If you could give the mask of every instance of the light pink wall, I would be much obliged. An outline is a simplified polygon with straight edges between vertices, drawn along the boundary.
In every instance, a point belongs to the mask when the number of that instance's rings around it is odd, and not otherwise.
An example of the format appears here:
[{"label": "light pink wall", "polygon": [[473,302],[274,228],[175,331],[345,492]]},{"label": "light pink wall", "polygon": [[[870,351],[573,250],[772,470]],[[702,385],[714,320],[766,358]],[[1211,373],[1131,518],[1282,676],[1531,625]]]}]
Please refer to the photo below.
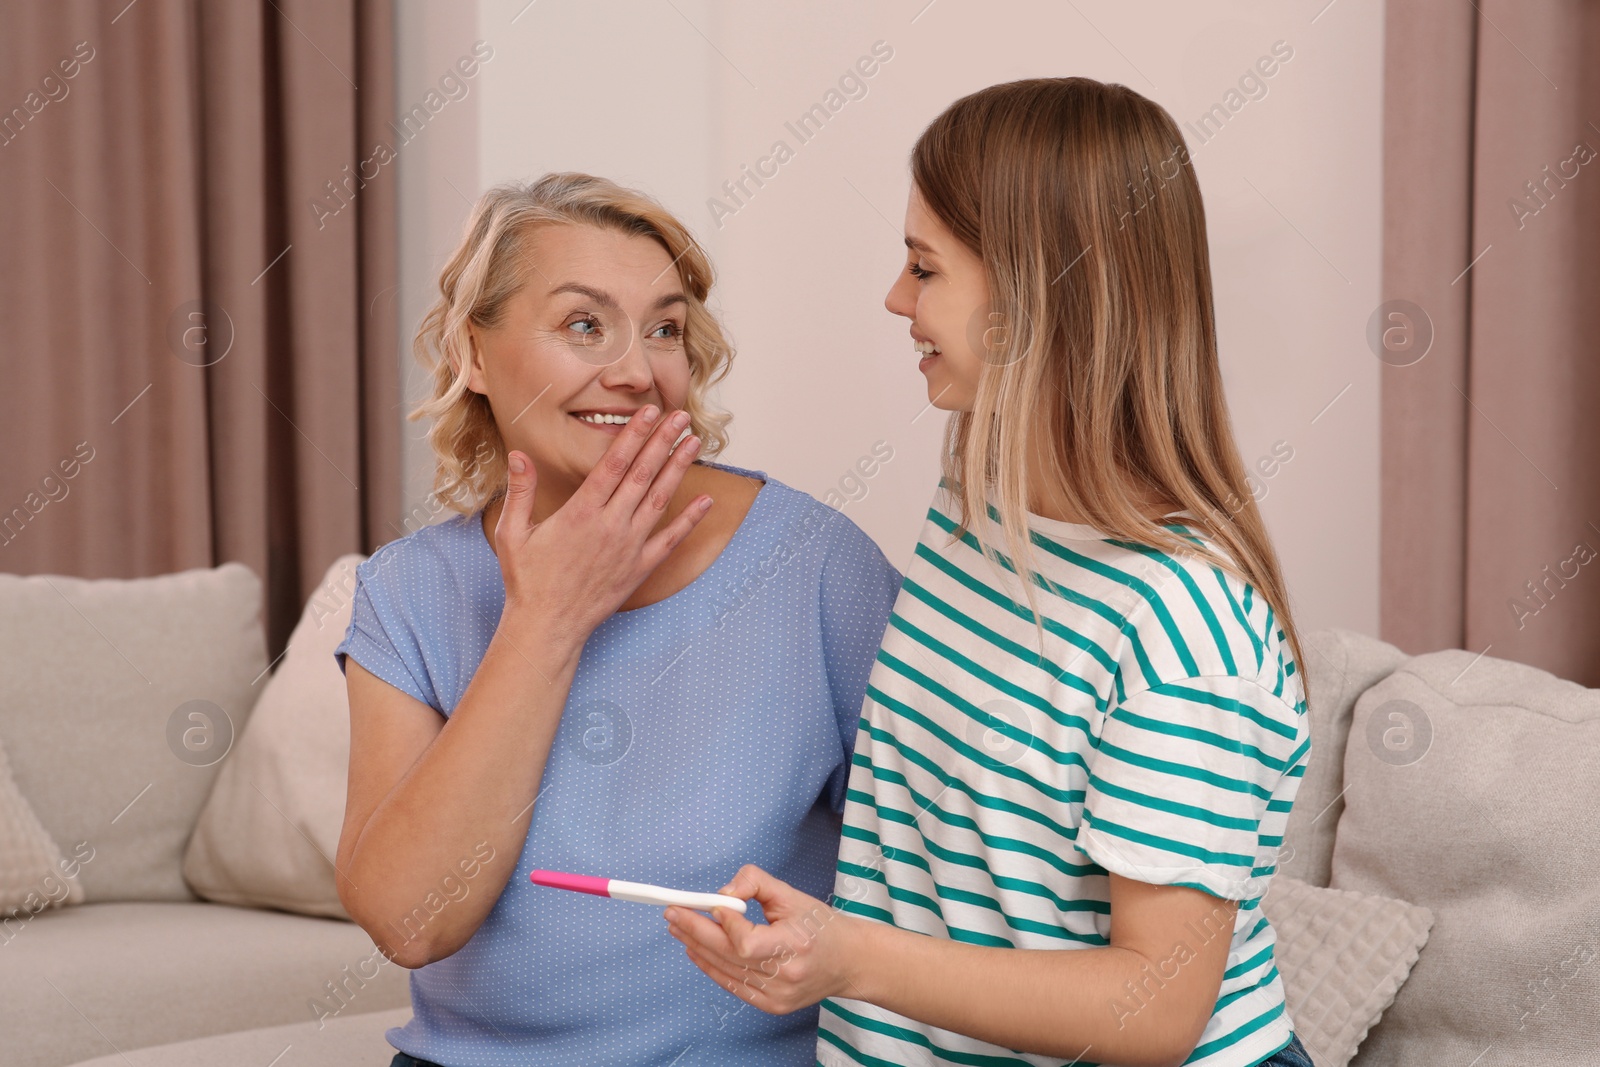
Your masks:
[{"label": "light pink wall", "polygon": [[[403,243],[408,283],[445,236],[438,220],[466,204],[431,175],[459,167],[469,196],[491,182],[558,169],[591,169],[649,189],[695,228],[717,260],[721,309],[741,352],[721,399],[735,413],[728,462],[759,468],[815,495],[852,492],[843,509],[904,568],[935,484],[942,412],[929,409],[904,324],[881,306],[901,261],[907,149],[928,120],[960,94],[1016,77],[1080,74],[1125,83],[1158,101],[1190,126],[1215,104],[1237,108],[1207,141],[1185,126],[1207,200],[1223,366],[1244,461],[1294,454],[1261,481],[1264,509],[1305,624],[1377,631],[1378,363],[1364,345],[1366,319],[1378,302],[1382,5],[1375,0],[1335,0],[1335,4],[1094,2],[936,3],[751,5],[724,0],[567,4],[477,0],[475,28],[440,17],[402,19],[401,51],[434,56],[480,36],[497,50],[476,88],[476,112],[458,114],[460,143],[476,139],[476,174],[461,160],[428,160],[418,151],[401,180],[427,189],[404,193]],[[894,54],[804,144],[790,126],[881,40]],[[793,155],[735,201],[722,188],[762,163],[781,139]],[[1272,75],[1230,101],[1227,94],[1281,40]],[[894,457],[858,483],[850,472],[877,447]],[[457,151],[442,136],[434,153]]]}]

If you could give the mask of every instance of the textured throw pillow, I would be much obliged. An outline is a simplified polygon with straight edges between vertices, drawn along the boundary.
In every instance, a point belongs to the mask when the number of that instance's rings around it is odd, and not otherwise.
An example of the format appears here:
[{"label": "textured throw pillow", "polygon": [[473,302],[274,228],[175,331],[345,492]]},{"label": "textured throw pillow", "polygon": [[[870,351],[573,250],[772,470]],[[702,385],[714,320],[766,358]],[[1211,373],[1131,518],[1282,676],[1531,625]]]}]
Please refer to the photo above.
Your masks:
[{"label": "textured throw pillow", "polygon": [[302,914],[349,919],[338,898],[333,866],[343,821],[349,754],[349,712],[344,678],[332,654],[350,624],[356,565],[366,557],[355,553],[336,560],[308,602],[281,661],[268,682],[234,751],[228,756],[188,846],[183,869],[190,886],[205,899],[231,904],[269,907]]},{"label": "textured throw pillow", "polygon": [[[31,916],[48,907],[83,902],[83,890],[75,876],[76,867],[68,862],[44,828],[16,785],[4,747],[0,744],[0,916]],[[9,928],[0,923],[0,944],[9,940]],[[63,877],[70,869],[74,877]]]},{"label": "textured throw pillow", "polygon": [[195,900],[180,871],[183,850],[235,731],[243,729],[267,665],[260,580],[247,566],[234,562],[143,579],[88,579],[51,575],[0,575],[0,743],[5,744],[18,788],[50,836],[64,850],[93,856],[79,871],[86,902]]},{"label": "textured throw pillow", "polygon": [[1433,918],[1429,910],[1399,900],[1351,891],[1317,887],[1280,874],[1274,876],[1262,906],[1276,933],[1275,959],[1284,983],[1286,1001],[1296,1034],[1317,1067],[1346,1067],[1367,1033],[1393,1001],[1426,943]]},{"label": "textured throw pillow", "polygon": [[1332,886],[1401,898],[1429,908],[1437,919],[1427,948],[1389,1010],[1362,1046],[1357,1067],[1408,1067],[1415,1064],[1516,1064],[1521,1067],[1595,1062],[1600,1043],[1600,1020],[1595,991],[1600,971],[1600,694],[1528,666],[1460,650],[1416,656],[1363,695],[1357,705],[1345,754],[1345,797],[1333,857]]}]

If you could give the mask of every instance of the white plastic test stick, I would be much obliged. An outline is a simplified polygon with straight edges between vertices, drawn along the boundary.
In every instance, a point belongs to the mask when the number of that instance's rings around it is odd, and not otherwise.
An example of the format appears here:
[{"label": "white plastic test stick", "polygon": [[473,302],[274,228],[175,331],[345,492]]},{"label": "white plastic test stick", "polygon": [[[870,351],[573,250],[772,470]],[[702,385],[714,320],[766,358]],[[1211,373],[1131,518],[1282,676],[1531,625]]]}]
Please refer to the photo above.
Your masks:
[{"label": "white plastic test stick", "polygon": [[611,898],[662,906],[676,905],[698,910],[708,911],[718,907],[725,907],[746,914],[747,904],[745,900],[725,895],[677,890],[643,883],[636,883],[611,879],[609,888]]}]

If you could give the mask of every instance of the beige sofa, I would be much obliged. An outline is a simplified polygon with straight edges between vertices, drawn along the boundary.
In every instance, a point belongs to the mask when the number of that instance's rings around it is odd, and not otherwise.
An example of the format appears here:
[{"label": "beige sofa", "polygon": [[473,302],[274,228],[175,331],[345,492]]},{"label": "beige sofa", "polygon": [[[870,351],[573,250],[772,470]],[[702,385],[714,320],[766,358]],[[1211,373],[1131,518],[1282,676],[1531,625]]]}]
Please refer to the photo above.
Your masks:
[{"label": "beige sofa", "polygon": [[[284,659],[267,672],[257,578],[240,564],[128,582],[0,575],[0,752],[0,817],[1,859],[54,845],[56,906],[30,904],[0,926],[0,1067],[137,1067],[385,1065],[393,1055],[383,1033],[409,1018],[406,971],[383,960],[364,931],[341,917],[330,862],[337,840],[349,739],[341,680],[330,656],[348,621],[355,555],[337,562],[308,606]],[[1320,1067],[1432,1064],[1566,1064],[1600,1061],[1596,954],[1600,830],[1600,694],[1519,665],[1457,651],[1410,657],[1381,642],[1343,631],[1308,634],[1313,752],[1265,908],[1280,936],[1277,954],[1297,1028]]]},{"label": "beige sofa", "polygon": [[[134,1051],[214,1035],[285,1026],[294,1034],[256,1060],[197,1048],[195,1063],[266,1065],[293,1043],[276,1067],[318,1062],[387,1064],[382,1028],[409,1018],[407,973],[396,965],[374,966],[372,939],[353,923],[317,912],[317,896],[333,897],[330,867],[344,795],[325,769],[347,760],[348,720],[330,650],[344,629],[334,613],[307,606],[327,627],[298,629],[290,651],[269,675],[261,620],[261,582],[242,564],[129,582],[0,575],[0,744],[10,768],[0,767],[0,889],[66,900],[68,886],[81,901],[39,910],[31,903],[0,923],[0,1067],[54,1067],[107,1056],[114,1062],[178,1062],[160,1053]],[[277,901],[302,913],[202,900],[185,877],[185,860],[193,861],[203,812],[210,842],[241,868],[254,856],[275,855],[310,887],[305,899]],[[274,722],[286,704],[308,706],[290,682],[317,659],[317,645],[328,649],[319,682],[331,692],[341,723],[323,702],[324,735],[345,736],[343,749],[303,753],[323,804],[307,805],[304,782],[287,779],[269,758]],[[58,851],[50,866],[19,879],[18,830],[4,818],[19,796]],[[221,784],[255,797],[259,814],[214,804]],[[365,1024],[355,1055],[337,1043],[356,1019]],[[214,861],[204,875],[214,884],[226,883],[229,870]],[[305,726],[308,748],[335,749]]]}]

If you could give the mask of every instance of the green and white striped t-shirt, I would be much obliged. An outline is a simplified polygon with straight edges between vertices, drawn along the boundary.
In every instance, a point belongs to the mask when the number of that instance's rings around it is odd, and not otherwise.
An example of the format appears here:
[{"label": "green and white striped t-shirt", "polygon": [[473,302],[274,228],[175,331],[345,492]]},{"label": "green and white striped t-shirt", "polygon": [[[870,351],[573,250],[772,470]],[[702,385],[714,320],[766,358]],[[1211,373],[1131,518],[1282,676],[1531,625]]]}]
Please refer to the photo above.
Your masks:
[{"label": "green and white striped t-shirt", "polygon": [[[1260,907],[1311,747],[1301,680],[1274,613],[1253,588],[1198,558],[1108,539],[1090,527],[1029,515],[1037,571],[1060,589],[1034,588],[1045,623],[1044,655],[1010,560],[997,575],[970,532],[950,545],[956,511],[940,483],[871,673],[849,782],[834,904],[846,912],[926,934],[985,946],[1074,949],[1109,945],[1109,872],[1147,883],[1193,887],[1240,904],[1230,932],[1222,918],[1188,929],[1189,951],[1217,936],[1231,936],[1226,970],[1212,1017],[1187,1063],[1216,1067],[1253,1066],[1288,1042],[1292,1028],[1273,951],[1275,934]],[[915,1021],[860,1001],[835,997],[822,1004],[817,1057],[822,1066],[1064,1064],[1070,1061],[1010,1050]],[[1158,988],[1188,956],[1176,951],[1107,1009],[1119,1020],[1159,1008]],[[983,520],[985,540],[1003,550],[1003,534],[992,504]],[[1204,541],[1199,530],[1176,522],[1167,528]],[[1097,1062],[1089,1049],[1076,1067]]]}]

